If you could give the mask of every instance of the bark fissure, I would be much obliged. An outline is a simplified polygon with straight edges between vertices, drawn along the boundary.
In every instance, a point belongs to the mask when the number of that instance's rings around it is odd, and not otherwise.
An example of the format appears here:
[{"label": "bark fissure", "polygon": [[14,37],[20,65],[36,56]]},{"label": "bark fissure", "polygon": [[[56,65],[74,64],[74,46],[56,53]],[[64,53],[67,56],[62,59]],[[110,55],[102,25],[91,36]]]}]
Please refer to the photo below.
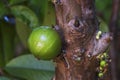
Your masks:
[{"label": "bark fissure", "polygon": [[96,36],[98,32],[98,23],[97,19],[95,15],[94,2],[94,0],[57,0],[60,2],[58,3],[54,3],[55,5],[56,12],[57,24],[59,28],[58,32],[59,32],[63,41],[63,51],[60,56],[59,56],[55,59],[56,65],[57,63],[56,70],[55,80],[97,80],[97,72],[96,70],[99,65],[96,58],[97,55],[104,52],[108,46],[111,40],[110,34],[109,33],[103,34],[100,35],[102,36],[98,39],[96,39]]}]

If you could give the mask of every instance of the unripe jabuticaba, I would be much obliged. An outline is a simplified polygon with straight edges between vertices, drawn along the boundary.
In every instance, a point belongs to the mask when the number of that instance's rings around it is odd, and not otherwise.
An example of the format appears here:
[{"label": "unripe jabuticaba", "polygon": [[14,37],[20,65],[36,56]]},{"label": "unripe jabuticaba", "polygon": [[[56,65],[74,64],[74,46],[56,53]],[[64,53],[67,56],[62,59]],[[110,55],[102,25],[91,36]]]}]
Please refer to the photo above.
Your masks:
[{"label": "unripe jabuticaba", "polygon": [[43,26],[39,27],[33,30],[29,37],[28,41],[28,45],[30,50],[33,55],[39,59],[46,60],[50,60],[56,57],[61,51],[61,39],[59,35],[55,30],[50,27],[46,26]]}]

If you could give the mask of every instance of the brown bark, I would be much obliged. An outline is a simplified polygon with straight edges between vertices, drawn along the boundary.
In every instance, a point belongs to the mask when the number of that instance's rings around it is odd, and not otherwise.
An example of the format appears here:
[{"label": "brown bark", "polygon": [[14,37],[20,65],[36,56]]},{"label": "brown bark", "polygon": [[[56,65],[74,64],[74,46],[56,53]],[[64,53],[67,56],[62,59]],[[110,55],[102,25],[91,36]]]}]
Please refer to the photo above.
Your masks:
[{"label": "brown bark", "polygon": [[112,4],[112,11],[111,18],[109,24],[109,29],[112,34],[113,34],[113,38],[110,49],[110,55],[112,59],[111,65],[112,77],[113,80],[117,80],[117,74],[116,76],[117,72],[117,69],[116,71],[117,67],[117,62],[119,62],[115,59],[117,59],[117,55],[118,51],[117,53],[117,47],[116,47],[119,43],[120,42],[116,40],[118,39],[119,41],[118,37],[119,38],[118,34],[119,34],[117,31],[117,25],[118,21],[117,23],[118,19],[120,4],[120,0],[111,0],[113,1]]},{"label": "brown bark", "polygon": [[58,0],[54,1],[56,11],[57,23],[58,27],[59,27],[58,31],[60,34],[63,41],[63,47],[61,55],[59,56],[55,59],[56,65],[56,74],[54,79],[57,80],[103,80],[101,79],[107,80],[111,80],[110,75],[108,71],[108,69],[105,70],[107,70],[102,78],[98,78],[98,73],[97,69],[99,66],[99,62],[96,57],[98,55],[104,52],[107,48],[111,40],[110,34],[108,33],[102,34],[100,38],[101,39],[96,39],[96,36],[98,32],[98,21],[95,15],[96,15],[95,12],[94,0]]}]

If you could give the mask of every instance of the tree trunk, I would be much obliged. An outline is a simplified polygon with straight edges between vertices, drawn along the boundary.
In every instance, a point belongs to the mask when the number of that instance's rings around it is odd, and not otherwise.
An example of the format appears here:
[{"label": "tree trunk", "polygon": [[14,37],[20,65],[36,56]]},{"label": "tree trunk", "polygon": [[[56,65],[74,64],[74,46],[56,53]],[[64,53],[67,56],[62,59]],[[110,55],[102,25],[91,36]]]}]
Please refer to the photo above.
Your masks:
[{"label": "tree trunk", "polygon": [[120,49],[117,48],[118,45],[120,47],[119,43],[120,44],[119,40],[120,42],[120,39],[118,38],[120,38],[118,34],[119,34],[118,31],[118,25],[117,24],[119,20],[117,19],[119,19],[118,15],[119,17],[120,4],[120,0],[112,0],[112,7],[111,18],[109,24],[109,29],[110,31],[113,35],[112,34],[113,38],[113,39],[111,43],[110,50],[110,54],[112,61],[111,65],[112,77],[113,80],[117,80],[117,74],[119,73],[116,73],[120,70],[117,71],[117,67],[118,65],[116,64],[120,64],[117,62],[120,62],[116,60],[120,58],[116,56],[120,56],[118,55],[119,51],[117,50],[120,50]]},{"label": "tree trunk", "polygon": [[109,67],[109,62],[107,62],[107,65],[103,68],[102,69],[102,73],[103,73],[102,77],[100,76],[98,76],[100,72],[99,67],[100,69],[100,59],[98,58],[98,54],[99,55],[106,51],[112,38],[111,37],[109,33],[100,34],[102,33],[98,30],[99,23],[96,16],[94,2],[96,1],[92,0],[54,0],[55,7],[56,11],[57,25],[57,30],[60,34],[63,41],[63,46],[61,54],[55,59],[56,65],[56,72],[54,80],[111,80],[110,71],[108,67]]}]

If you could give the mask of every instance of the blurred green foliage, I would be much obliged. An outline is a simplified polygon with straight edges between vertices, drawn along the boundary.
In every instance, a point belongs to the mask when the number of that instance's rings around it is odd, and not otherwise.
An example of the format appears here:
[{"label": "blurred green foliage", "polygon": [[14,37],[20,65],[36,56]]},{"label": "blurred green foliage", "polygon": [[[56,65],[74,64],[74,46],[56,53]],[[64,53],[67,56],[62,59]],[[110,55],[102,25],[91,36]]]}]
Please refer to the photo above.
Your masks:
[{"label": "blurred green foliage", "polygon": [[8,14],[9,10],[1,0],[0,2],[0,9],[1,7],[0,12],[0,18],[1,18],[6,14]]},{"label": "blurred green foliage", "polygon": [[4,76],[0,76],[0,80],[10,80],[10,79]]},{"label": "blurred green foliage", "polygon": [[101,20],[102,18],[106,24],[107,23],[108,25],[110,18],[111,14],[112,10],[111,12],[112,6],[112,0],[96,0],[96,8],[97,14],[100,18],[101,16]]}]

